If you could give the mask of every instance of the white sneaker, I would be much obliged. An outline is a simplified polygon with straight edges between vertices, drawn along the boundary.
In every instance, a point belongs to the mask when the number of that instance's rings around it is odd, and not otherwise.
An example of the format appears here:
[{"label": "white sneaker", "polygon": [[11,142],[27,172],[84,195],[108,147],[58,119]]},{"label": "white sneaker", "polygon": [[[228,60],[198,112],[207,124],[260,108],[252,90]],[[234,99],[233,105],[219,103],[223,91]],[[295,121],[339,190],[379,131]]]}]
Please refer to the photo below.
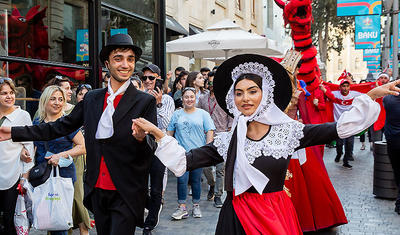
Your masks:
[{"label": "white sneaker", "polygon": [[178,220],[184,219],[189,217],[189,215],[186,209],[186,207],[180,206],[178,206],[177,210],[171,215],[173,219]]},{"label": "white sneaker", "polygon": [[199,204],[195,204],[194,203],[193,208],[192,214],[194,218],[201,218],[202,216]]}]

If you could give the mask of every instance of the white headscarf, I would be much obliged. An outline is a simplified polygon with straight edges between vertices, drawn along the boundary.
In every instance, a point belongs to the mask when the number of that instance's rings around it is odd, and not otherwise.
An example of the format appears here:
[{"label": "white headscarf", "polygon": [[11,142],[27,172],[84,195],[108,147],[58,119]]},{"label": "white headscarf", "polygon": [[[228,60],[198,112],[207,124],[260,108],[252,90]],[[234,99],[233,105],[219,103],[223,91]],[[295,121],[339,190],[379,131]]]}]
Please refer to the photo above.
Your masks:
[{"label": "white headscarf", "polygon": [[[245,148],[245,143],[247,131],[247,122],[251,121],[255,121],[272,126],[288,123],[296,122],[279,109],[274,102],[273,94],[275,83],[268,68],[262,64],[255,62],[250,62],[241,64],[232,71],[232,76],[233,83],[226,97],[226,102],[228,110],[234,115],[234,119],[232,129],[233,131],[237,126],[237,152],[234,171],[235,195],[239,195],[247,190],[252,186],[261,194],[269,181],[268,177],[250,164],[246,157]],[[237,108],[234,102],[234,88],[235,82],[241,75],[247,73],[259,75],[262,79],[262,99],[256,111],[250,116],[244,116]]]},{"label": "white headscarf", "polygon": [[114,93],[111,87],[111,78],[108,82],[108,91],[109,95],[107,99],[107,105],[104,111],[103,112],[98,124],[97,130],[95,135],[96,139],[105,139],[110,137],[114,134],[113,123],[112,117],[115,111],[114,104],[114,99],[120,94],[124,93],[127,89],[130,83],[130,79],[129,79]]}]

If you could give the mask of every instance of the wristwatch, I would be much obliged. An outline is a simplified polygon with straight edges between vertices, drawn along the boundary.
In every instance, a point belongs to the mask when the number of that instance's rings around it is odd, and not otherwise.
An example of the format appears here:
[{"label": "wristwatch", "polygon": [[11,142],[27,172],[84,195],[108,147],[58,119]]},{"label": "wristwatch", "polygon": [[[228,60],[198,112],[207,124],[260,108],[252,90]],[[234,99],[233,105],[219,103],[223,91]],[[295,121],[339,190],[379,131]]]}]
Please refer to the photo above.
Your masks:
[{"label": "wristwatch", "polygon": [[162,103],[160,103],[156,104],[157,109],[158,108],[161,108],[162,107]]}]

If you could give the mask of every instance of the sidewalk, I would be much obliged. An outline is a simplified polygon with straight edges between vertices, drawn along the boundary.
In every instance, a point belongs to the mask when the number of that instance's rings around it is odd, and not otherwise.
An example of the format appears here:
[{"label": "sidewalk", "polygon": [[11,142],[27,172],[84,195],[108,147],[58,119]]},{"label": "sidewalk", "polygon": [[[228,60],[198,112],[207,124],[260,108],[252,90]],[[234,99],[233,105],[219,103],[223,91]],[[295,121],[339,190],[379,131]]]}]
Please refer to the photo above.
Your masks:
[{"label": "sidewalk", "polygon": [[[360,151],[359,139],[356,139],[354,149],[355,162],[350,162],[354,169],[349,170],[342,167],[342,162],[338,163],[333,162],[336,155],[335,149],[330,149],[326,148],[324,160],[332,182],[342,202],[349,223],[333,229],[306,234],[321,234],[325,235],[346,234],[352,235],[365,234],[378,234],[391,235],[400,234],[400,216],[394,212],[394,201],[379,199],[375,198],[372,192],[373,168],[373,154],[368,150]],[[171,174],[169,174],[167,189],[165,193],[165,202],[163,211],[161,212],[160,223],[153,233],[157,235],[205,235],[214,234],[218,216],[219,210],[213,206],[213,202],[207,201],[206,197],[207,193],[207,184],[203,182],[203,188],[200,206],[204,217],[196,219],[191,216],[189,218],[179,221],[172,221],[170,216],[175,210],[177,206],[176,197],[176,178]],[[29,233],[35,235],[44,234],[46,233],[36,231]],[[141,229],[138,228],[136,234],[142,234]],[[97,234],[93,229],[89,234]],[[76,229],[73,234],[80,234]],[[189,203],[192,197],[188,197]],[[190,202],[188,207],[191,208]]]}]

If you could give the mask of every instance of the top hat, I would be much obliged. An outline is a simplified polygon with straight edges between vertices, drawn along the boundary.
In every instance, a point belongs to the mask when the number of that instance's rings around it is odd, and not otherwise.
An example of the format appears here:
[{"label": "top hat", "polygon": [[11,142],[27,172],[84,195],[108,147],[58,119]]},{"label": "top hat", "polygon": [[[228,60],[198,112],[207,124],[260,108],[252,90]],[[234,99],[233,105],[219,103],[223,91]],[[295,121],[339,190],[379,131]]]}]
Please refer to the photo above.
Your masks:
[{"label": "top hat", "polygon": [[[268,68],[270,72],[275,83],[274,91],[273,92],[274,102],[278,108],[284,111],[288,105],[291,99],[292,95],[292,86],[290,78],[285,68],[280,64],[274,60],[270,58],[264,56],[253,54],[241,54],[233,57],[223,62],[218,68],[215,75],[213,83],[214,87],[214,93],[217,101],[219,105],[225,112],[231,116],[234,116],[227,110],[226,97],[228,92],[233,83],[232,76],[232,71],[241,64],[253,62],[261,64]],[[267,89],[266,87],[261,89]]]},{"label": "top hat", "polygon": [[135,61],[139,60],[142,54],[142,49],[139,47],[133,44],[133,41],[131,37],[127,34],[115,34],[110,38],[100,52],[100,60],[104,65],[104,61],[106,61],[111,51],[115,50],[117,48],[124,47],[131,48],[135,54]]}]

